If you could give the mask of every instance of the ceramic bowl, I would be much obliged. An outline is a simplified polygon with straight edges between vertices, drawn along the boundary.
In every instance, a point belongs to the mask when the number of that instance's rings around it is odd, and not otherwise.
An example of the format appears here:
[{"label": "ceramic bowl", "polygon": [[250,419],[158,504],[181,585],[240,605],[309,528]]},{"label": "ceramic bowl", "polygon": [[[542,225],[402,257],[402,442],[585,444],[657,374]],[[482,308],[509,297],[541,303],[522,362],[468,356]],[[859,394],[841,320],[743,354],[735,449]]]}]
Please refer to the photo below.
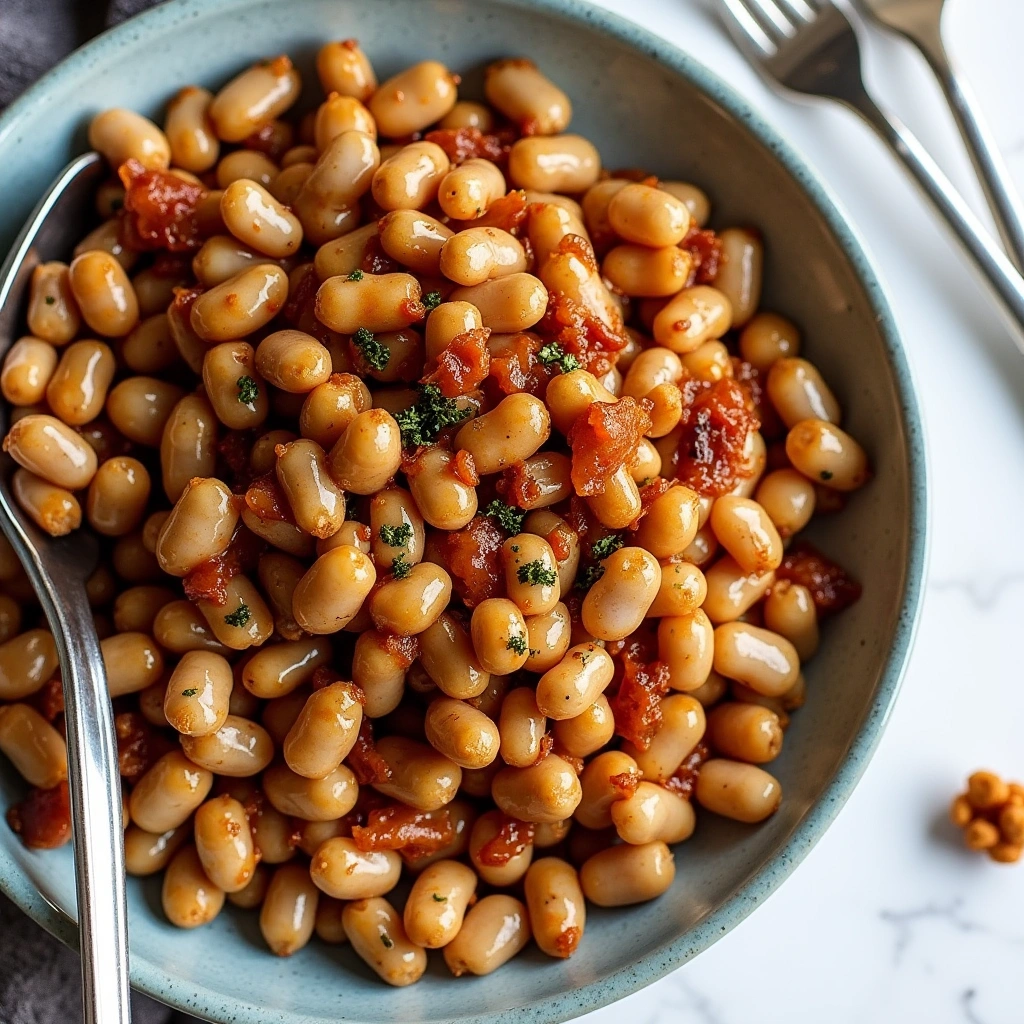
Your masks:
[{"label": "ceramic bowl", "polygon": [[[756,224],[766,240],[765,306],[791,316],[804,329],[806,352],[835,390],[847,415],[845,426],[868,448],[876,476],[844,512],[813,527],[812,539],[854,572],[865,588],[861,602],[825,626],[820,653],[807,665],[807,705],[793,717],[782,755],[773,766],[786,796],[775,817],[755,828],[701,814],[696,836],[676,849],[677,879],[671,891],[652,903],[618,911],[590,910],[583,945],[569,961],[552,961],[533,947],[490,977],[453,980],[436,954],[422,982],[403,990],[388,989],[348,950],[314,943],[289,960],[272,957],[260,939],[255,914],[228,910],[207,927],[183,932],[167,924],[159,908],[159,881],[131,882],[131,975],[139,990],[216,1021],[285,1024],[324,1022],[561,1022],[631,993],[692,958],[738,923],[780,884],[829,825],[855,785],[882,733],[910,648],[921,588],[925,535],[925,475],[919,417],[908,370],[884,294],[854,233],[806,166],[740,98],[697,62],[639,28],[576,0],[175,0],[112,31],[73,55],[10,108],[0,121],[1,241],[10,241],[46,184],[72,155],[84,150],[88,118],[102,107],[124,105],[155,116],[177,88],[195,81],[214,88],[256,58],[286,52],[294,57],[315,92],[312,58],[323,40],[358,36],[382,78],[419,59],[436,57],[464,76],[463,94],[479,93],[480,66],[502,55],[529,55],[570,94],[575,108],[572,128],[596,141],[607,167],[642,167],[663,176],[697,182],[711,195],[714,225]],[[0,887],[33,917],[67,942],[74,942],[74,884],[70,849],[31,854],[0,824]],[[6,807],[20,787],[7,763],[0,767],[0,797]]]}]

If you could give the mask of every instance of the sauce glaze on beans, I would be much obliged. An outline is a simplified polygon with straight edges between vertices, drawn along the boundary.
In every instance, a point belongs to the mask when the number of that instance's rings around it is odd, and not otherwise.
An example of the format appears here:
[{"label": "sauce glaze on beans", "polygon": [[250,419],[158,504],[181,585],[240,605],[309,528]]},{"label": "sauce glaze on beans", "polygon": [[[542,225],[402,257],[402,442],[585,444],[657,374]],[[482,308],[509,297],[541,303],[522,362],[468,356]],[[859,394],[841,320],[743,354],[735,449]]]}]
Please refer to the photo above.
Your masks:
[{"label": "sauce glaze on beans", "polygon": [[[777,809],[783,785],[766,770],[805,691],[801,666],[828,637],[827,617],[859,597],[859,586],[837,564],[793,538],[819,510],[841,505],[870,478],[869,455],[846,429],[844,393],[833,392],[813,363],[816,341],[779,313],[758,308],[772,242],[746,227],[716,222],[706,192],[661,168],[609,173],[594,142],[573,132],[571,102],[549,70],[516,56],[485,69],[482,95],[465,96],[456,71],[428,58],[382,81],[355,39],[326,42],[315,64],[322,91],[295,117],[302,76],[284,54],[249,66],[215,92],[186,83],[168,101],[162,125],[121,107],[97,114],[88,137],[111,165],[95,206],[100,219],[75,250],[33,272],[25,333],[5,355],[0,390],[14,412],[3,448],[18,464],[13,490],[38,526],[60,536],[87,522],[111,553],[89,583],[117,713],[119,758],[131,823],[125,838],[131,874],[164,872],[163,907],[172,924],[192,929],[229,910],[255,909],[270,951],[287,957],[311,941],[346,942],[388,985],[414,984],[436,948],[454,976],[494,971],[532,940],[551,958],[570,957],[585,939],[587,903],[613,908],[659,897],[674,881],[673,851],[712,812],[752,825]],[[9,817],[28,846],[57,845],[70,837],[56,652],[10,549],[0,540],[0,750],[34,789]]]}]

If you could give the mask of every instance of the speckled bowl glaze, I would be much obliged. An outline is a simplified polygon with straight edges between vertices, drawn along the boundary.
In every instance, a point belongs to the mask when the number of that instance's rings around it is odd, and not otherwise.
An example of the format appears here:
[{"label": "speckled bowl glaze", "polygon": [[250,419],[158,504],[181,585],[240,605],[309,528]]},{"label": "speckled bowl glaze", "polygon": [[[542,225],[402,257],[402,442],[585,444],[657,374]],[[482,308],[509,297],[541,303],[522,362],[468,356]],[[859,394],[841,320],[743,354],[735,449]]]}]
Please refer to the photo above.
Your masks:
[{"label": "speckled bowl glaze", "polygon": [[[571,95],[575,109],[572,128],[596,141],[608,166],[634,166],[701,184],[712,196],[714,225],[757,224],[767,240],[765,304],[794,318],[805,331],[807,351],[840,397],[850,430],[870,452],[876,477],[843,513],[814,527],[814,539],[861,578],[865,596],[855,607],[825,626],[821,650],[807,667],[807,705],[794,717],[783,754],[773,766],[786,796],[778,814],[757,828],[701,815],[696,837],[676,848],[677,878],[671,891],[651,904],[612,912],[591,909],[581,949],[568,961],[552,961],[533,947],[489,978],[453,980],[437,955],[421,983],[403,990],[388,989],[348,950],[314,943],[290,960],[270,956],[260,939],[255,914],[227,910],[209,926],[189,933],[172,928],[160,913],[158,880],[131,883],[131,979],[140,990],[175,1006],[221,1022],[316,1024],[327,1021],[510,1024],[564,1021],[629,994],[692,958],[742,920],[782,882],[830,824],[855,785],[882,733],[911,645],[921,590],[925,545],[925,467],[918,411],[907,366],[883,292],[854,233],[806,166],[742,100],[694,60],[629,23],[575,0],[173,0],[115,29],[73,55],[10,108],[0,121],[0,239],[8,244],[47,183],[71,156],[83,150],[86,122],[100,108],[122,104],[156,116],[177,87],[197,81],[214,88],[255,58],[287,51],[298,61],[315,93],[312,57],[325,39],[357,36],[383,77],[418,59],[437,57],[465,77],[464,94],[474,93],[482,63],[503,55],[530,55]],[[58,937],[74,944],[74,884],[70,849],[31,854],[0,824],[0,887]],[[4,763],[0,775],[4,806],[20,790],[14,772]]]}]

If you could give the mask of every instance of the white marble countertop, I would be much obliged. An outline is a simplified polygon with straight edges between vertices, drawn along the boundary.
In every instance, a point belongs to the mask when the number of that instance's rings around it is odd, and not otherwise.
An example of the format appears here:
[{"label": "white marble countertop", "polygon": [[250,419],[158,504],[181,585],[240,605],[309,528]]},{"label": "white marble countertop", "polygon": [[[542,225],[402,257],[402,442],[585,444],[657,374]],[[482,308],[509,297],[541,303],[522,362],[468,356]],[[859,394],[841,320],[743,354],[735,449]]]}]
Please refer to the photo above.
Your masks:
[{"label": "white marble countertop", "polygon": [[[1024,958],[1024,863],[1007,867],[961,849],[945,817],[948,802],[968,774],[980,766],[1024,778],[1024,684],[1018,646],[1024,609],[1024,546],[1020,543],[1024,490],[1024,362],[945,233],[879,141],[855,116],[831,105],[797,106],[771,92],[733,50],[705,0],[601,0],[601,5],[646,26],[718,71],[791,141],[833,190],[866,241],[888,288],[917,379],[929,443],[932,520],[930,575],[916,647],[891,723],[866,774],[836,822],[795,873],[766,904],[699,958],[641,993],[581,1019],[589,1024],[861,1024],[1022,1024],[1024,1008],[1019,986]],[[1024,121],[1022,117],[1024,5],[1020,0],[949,0],[947,40],[975,86],[1020,186],[1024,190]],[[979,209],[984,209],[948,112],[923,63],[908,45],[872,29],[864,47],[876,93],[909,123]]]}]

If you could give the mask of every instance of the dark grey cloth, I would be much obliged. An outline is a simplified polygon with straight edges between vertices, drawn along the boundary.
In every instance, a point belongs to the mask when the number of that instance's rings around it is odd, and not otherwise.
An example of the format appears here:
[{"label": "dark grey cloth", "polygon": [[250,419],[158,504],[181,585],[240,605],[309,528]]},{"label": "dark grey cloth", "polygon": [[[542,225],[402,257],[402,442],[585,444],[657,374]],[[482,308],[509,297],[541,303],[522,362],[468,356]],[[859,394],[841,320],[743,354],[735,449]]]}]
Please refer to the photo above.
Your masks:
[{"label": "dark grey cloth", "polygon": [[[50,67],[95,34],[151,5],[152,0],[65,0],[0,0],[0,108],[7,105]],[[7,898],[0,895],[0,1024],[78,1024],[82,1019],[79,957],[24,916]],[[139,995],[133,996],[133,1019],[136,1024],[184,1024],[195,1019],[172,1015],[168,1008]]]}]

